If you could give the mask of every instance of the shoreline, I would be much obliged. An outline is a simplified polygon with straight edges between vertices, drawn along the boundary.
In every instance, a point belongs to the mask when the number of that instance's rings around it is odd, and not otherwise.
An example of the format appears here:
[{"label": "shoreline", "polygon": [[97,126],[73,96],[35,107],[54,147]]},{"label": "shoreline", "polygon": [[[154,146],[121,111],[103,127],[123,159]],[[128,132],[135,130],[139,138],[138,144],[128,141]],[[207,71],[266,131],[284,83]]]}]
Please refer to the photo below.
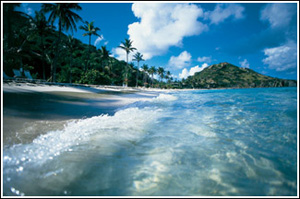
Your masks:
[{"label": "shoreline", "polygon": [[71,92],[95,93],[99,93],[105,91],[113,91],[117,92],[124,91],[129,91],[136,92],[141,90],[139,89],[128,88],[116,86],[100,86],[94,85],[76,84],[54,83],[46,83],[48,84],[42,83],[20,82],[4,82],[3,85],[3,91],[6,92],[28,92],[32,91],[43,92],[60,91]]},{"label": "shoreline", "polygon": [[43,83],[39,82],[11,81],[3,81],[3,92],[50,92],[54,91],[61,92],[59,91],[66,92],[71,92],[94,93],[102,93],[106,92],[115,93],[124,93],[147,92],[163,92],[182,91],[205,90],[216,90],[239,89],[244,89],[267,88],[285,88],[283,87],[255,87],[243,88],[245,87],[238,88],[234,87],[230,88],[192,88],[170,89],[153,88],[137,87],[139,88],[133,87],[128,87],[109,85],[90,85],[86,84],[64,83],[47,83],[49,82]]},{"label": "shoreline", "polygon": [[[112,88],[85,86],[73,86],[51,85],[24,83],[4,83],[2,88],[3,104],[3,146],[19,143],[30,142],[38,136],[52,130],[56,130],[64,127],[64,125],[70,121],[108,114],[110,116],[119,110],[128,105],[138,101],[145,101],[157,96],[162,92],[150,90],[121,88]],[[38,130],[32,131],[32,126],[38,126]]]}]

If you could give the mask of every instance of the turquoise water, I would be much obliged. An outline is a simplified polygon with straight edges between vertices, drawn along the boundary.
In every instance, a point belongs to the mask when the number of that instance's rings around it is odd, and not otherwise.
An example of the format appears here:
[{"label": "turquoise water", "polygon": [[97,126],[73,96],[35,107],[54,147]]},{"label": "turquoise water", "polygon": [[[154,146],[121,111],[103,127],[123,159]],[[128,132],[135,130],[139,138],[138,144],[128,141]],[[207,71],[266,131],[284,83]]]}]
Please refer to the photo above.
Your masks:
[{"label": "turquoise water", "polygon": [[78,120],[68,121],[63,129],[49,132],[34,139],[32,143],[12,145],[4,147],[3,158],[3,187],[4,195],[78,195],[158,196],[242,196],[297,195],[297,88],[258,88],[252,89],[205,90],[169,92],[147,101],[138,102],[119,109],[114,115],[104,115]]}]

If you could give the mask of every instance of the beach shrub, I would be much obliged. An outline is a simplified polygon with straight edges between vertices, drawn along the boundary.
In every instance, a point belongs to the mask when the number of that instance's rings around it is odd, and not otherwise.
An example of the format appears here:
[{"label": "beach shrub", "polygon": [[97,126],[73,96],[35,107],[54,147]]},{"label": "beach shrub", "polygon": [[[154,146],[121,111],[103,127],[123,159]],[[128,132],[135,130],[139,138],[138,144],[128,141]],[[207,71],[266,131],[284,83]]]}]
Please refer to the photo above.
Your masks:
[{"label": "beach shrub", "polygon": [[94,84],[109,85],[111,83],[110,80],[109,76],[102,72],[100,72],[94,69],[92,69],[88,71],[81,77],[80,82],[82,84]]},{"label": "beach shrub", "polygon": [[58,82],[67,83],[69,80],[69,70],[68,66],[64,65],[65,66],[61,66],[61,67],[60,73],[57,74],[57,78],[56,76]]},{"label": "beach shrub", "polygon": [[33,79],[38,79],[39,78],[39,74],[37,72],[32,74],[31,75]]}]

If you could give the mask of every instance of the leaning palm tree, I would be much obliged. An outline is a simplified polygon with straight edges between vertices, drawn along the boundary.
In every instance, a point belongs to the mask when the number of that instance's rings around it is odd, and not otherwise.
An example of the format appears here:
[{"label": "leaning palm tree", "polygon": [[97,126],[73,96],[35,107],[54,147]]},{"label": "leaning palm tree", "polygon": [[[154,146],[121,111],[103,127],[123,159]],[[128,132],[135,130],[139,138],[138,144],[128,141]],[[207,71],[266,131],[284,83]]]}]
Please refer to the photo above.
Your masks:
[{"label": "leaning palm tree", "polygon": [[88,66],[90,54],[91,40],[91,36],[94,35],[100,37],[102,37],[96,32],[101,30],[100,29],[100,28],[94,26],[94,21],[93,21],[89,23],[88,21],[83,22],[85,23],[83,27],[82,24],[79,28],[87,32],[82,35],[85,36],[89,36],[89,42],[88,57],[85,70],[87,70],[89,66]]},{"label": "leaning palm tree", "polygon": [[138,52],[134,55],[132,56],[134,57],[133,61],[137,61],[137,70],[138,68],[136,75],[136,88],[138,85],[138,77],[139,63],[140,61],[144,61],[143,56],[141,53]]},{"label": "leaning palm tree", "polygon": [[[3,39],[7,44],[7,46],[4,45],[4,47],[11,48],[13,44],[14,39],[13,27],[16,23],[20,22],[21,17],[23,16],[27,18],[28,16],[28,15],[22,12],[18,11],[17,10],[18,7],[20,7],[21,3],[4,3],[3,6],[3,35],[4,39]],[[8,49],[3,49],[6,50]]]},{"label": "leaning palm tree", "polygon": [[[126,62],[128,66],[128,57],[128,56],[131,51],[136,50],[136,48],[132,47],[132,41],[129,39],[125,39],[125,42],[121,42],[121,45],[119,46],[118,47],[122,49],[126,52]],[[128,67],[127,65],[126,68],[126,73],[125,82],[127,88],[128,85]]]},{"label": "leaning palm tree", "polygon": [[39,11],[40,12],[35,11],[35,17],[33,17],[29,16],[30,26],[31,26],[29,34],[29,37],[39,36],[38,37],[40,41],[41,48],[41,52],[42,52],[40,56],[42,59],[43,77],[44,81],[46,79],[45,58],[46,60],[45,53],[45,46],[44,42],[46,34],[52,29],[49,24],[43,12]]},{"label": "leaning palm tree", "polygon": [[48,3],[42,5],[42,11],[46,13],[50,12],[49,19],[48,19],[51,23],[53,25],[57,18],[58,20],[58,30],[59,32],[57,40],[55,46],[55,54],[54,59],[52,63],[51,70],[52,68],[52,81],[55,82],[56,80],[56,69],[57,61],[59,54],[59,45],[60,43],[62,30],[64,30],[68,31],[69,29],[73,32],[75,30],[77,30],[75,22],[82,21],[81,17],[77,14],[73,12],[73,10],[78,11],[82,9],[78,4],[79,3],[60,3],[48,4]]},{"label": "leaning palm tree", "polygon": [[[4,63],[3,67],[10,69],[16,67],[19,62],[22,68],[22,56],[26,54],[22,49],[25,43],[27,43],[28,35],[28,30],[30,26],[28,19],[28,15],[24,13],[16,10],[22,3],[3,3],[3,37],[1,43],[1,45],[3,41],[3,59]],[[12,57],[12,62],[7,59],[8,57]],[[30,50],[30,48],[27,48],[26,51]]]},{"label": "leaning palm tree", "polygon": [[149,73],[151,76],[152,88],[153,86],[153,81],[154,83],[153,79],[153,75],[156,74],[157,70],[155,67],[156,66],[151,66],[149,70]]}]

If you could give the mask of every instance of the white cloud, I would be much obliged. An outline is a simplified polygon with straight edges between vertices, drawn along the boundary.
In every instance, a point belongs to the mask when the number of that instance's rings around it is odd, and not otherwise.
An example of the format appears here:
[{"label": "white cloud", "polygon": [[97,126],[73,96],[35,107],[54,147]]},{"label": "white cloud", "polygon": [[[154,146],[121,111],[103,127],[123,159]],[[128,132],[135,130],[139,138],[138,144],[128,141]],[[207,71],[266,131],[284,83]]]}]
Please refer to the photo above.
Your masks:
[{"label": "white cloud", "polygon": [[203,63],[205,64],[202,64],[201,69],[201,71],[208,67],[209,65],[207,63]]},{"label": "white cloud", "polygon": [[249,68],[250,66],[250,65],[247,59],[245,59],[242,61],[238,63],[242,66],[240,67]]},{"label": "white cloud", "polygon": [[133,14],[141,21],[132,23],[128,27],[128,32],[129,37],[133,42],[133,47],[137,48],[144,56],[144,59],[149,59],[154,56],[161,55],[167,52],[168,48],[172,46],[181,46],[183,38],[189,36],[198,35],[209,28],[206,25],[200,22],[198,18],[203,16],[203,9],[193,4],[161,3],[134,3],[132,7]]},{"label": "white cloud", "polygon": [[185,68],[183,69],[181,73],[179,73],[179,78],[184,79],[182,78],[186,79],[188,76],[192,76],[197,72],[199,72],[203,70],[210,65],[206,64],[208,63],[204,63],[200,68],[198,64],[197,66],[191,68],[189,71]]},{"label": "white cloud", "polygon": [[[116,59],[126,61],[126,52],[122,49],[118,47],[114,48],[112,50],[112,57],[115,57]],[[128,62],[131,62],[132,61],[132,57],[134,53],[135,52],[130,52],[128,56]]]},{"label": "white cloud", "polygon": [[217,4],[214,10],[205,12],[205,19],[209,19],[211,22],[211,24],[217,24],[223,21],[232,16],[235,19],[240,19],[244,17],[243,13],[245,9],[243,6],[236,4],[228,3],[230,4]]},{"label": "white cloud", "polygon": [[94,46],[97,46],[104,38],[102,34],[101,36],[96,39],[94,43]]},{"label": "white cloud", "polygon": [[211,61],[211,56],[209,57],[204,56],[202,57],[198,57],[197,60],[199,62],[206,62],[210,63]]},{"label": "white cloud", "polygon": [[262,60],[264,64],[268,65],[270,69],[273,69],[277,71],[284,71],[290,69],[296,68],[297,64],[297,44],[293,41],[288,41],[287,43],[281,46],[276,47],[272,48],[268,48],[264,49],[264,53],[267,57],[266,58]]},{"label": "white cloud", "polygon": [[270,24],[272,28],[280,27],[284,27],[288,25],[289,25],[293,15],[295,14],[295,10],[293,5],[289,4],[277,3],[271,3],[273,4],[269,4],[261,11],[261,15],[260,19],[263,21],[268,21]]},{"label": "white cloud", "polygon": [[179,78],[184,79],[186,79],[189,75],[189,73],[187,69],[185,67],[180,74],[179,72]]},{"label": "white cloud", "polygon": [[186,67],[190,65],[191,57],[192,57],[191,54],[186,51],[183,51],[179,56],[175,57],[176,56],[171,56],[171,57],[168,64],[170,66],[172,66],[178,69],[180,69]]},{"label": "white cloud", "polygon": [[197,72],[203,71],[202,70],[198,65],[196,66],[191,68],[189,72],[189,75],[192,76]]}]

